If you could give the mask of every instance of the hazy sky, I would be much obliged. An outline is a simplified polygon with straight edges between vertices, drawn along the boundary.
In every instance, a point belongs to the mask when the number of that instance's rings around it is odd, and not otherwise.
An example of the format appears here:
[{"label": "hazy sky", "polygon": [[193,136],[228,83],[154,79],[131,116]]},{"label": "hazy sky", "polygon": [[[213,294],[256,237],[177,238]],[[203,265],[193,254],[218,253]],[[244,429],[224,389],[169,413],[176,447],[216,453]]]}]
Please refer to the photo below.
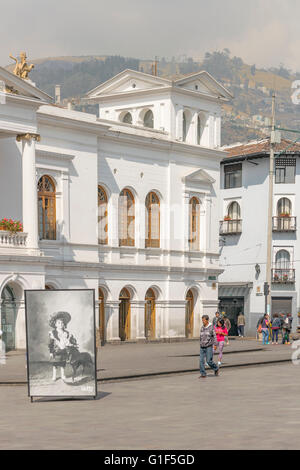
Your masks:
[{"label": "hazy sky", "polygon": [[300,0],[114,0],[8,0],[1,5],[1,26],[0,65],[6,65],[12,61],[8,58],[9,53],[17,54],[24,49],[30,58],[34,59],[52,56],[102,54],[121,55],[140,58],[169,57],[185,54],[201,59],[206,51],[229,48],[233,55],[238,55],[248,63],[255,63],[260,66],[277,66],[281,62],[292,69],[300,71],[299,55],[300,45],[299,25],[300,11]]}]

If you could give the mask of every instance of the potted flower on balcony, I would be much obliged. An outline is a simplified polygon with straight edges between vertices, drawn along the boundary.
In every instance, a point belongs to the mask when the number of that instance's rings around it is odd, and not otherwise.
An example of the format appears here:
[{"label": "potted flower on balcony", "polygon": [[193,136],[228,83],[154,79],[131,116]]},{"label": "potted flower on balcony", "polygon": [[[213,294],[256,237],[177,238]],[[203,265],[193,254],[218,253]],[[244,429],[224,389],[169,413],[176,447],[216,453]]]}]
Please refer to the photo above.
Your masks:
[{"label": "potted flower on balcony", "polygon": [[225,216],[224,219],[224,221],[228,221],[232,220],[230,216]]},{"label": "potted flower on balcony", "polygon": [[23,232],[23,226],[21,222],[17,220],[16,220],[4,218],[0,219],[0,230],[8,231],[12,233],[21,232]]},{"label": "potted flower on balcony", "polygon": [[286,273],[284,274],[283,275],[283,280],[284,282],[288,281],[288,274]]},{"label": "potted flower on balcony", "polygon": [[281,212],[280,217],[290,217],[290,214],[288,213],[282,213]]},{"label": "potted flower on balcony", "polygon": [[278,274],[275,273],[273,278],[275,282],[279,280],[279,278]]}]

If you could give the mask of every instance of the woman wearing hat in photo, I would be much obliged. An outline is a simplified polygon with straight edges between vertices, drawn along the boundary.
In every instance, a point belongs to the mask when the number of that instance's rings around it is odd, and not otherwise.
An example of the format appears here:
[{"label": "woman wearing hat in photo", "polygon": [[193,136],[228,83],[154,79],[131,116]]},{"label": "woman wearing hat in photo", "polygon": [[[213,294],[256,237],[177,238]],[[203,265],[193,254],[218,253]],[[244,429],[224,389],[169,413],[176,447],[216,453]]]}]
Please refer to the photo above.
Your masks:
[{"label": "woman wearing hat in photo", "polygon": [[56,377],[57,367],[61,367],[61,378],[64,382],[66,379],[64,369],[65,369],[67,357],[67,347],[72,346],[78,347],[76,339],[70,333],[66,328],[71,319],[71,315],[68,312],[60,311],[52,315],[50,319],[49,324],[52,329],[49,333],[49,343],[50,359],[53,365],[53,375],[52,380],[56,382]]}]

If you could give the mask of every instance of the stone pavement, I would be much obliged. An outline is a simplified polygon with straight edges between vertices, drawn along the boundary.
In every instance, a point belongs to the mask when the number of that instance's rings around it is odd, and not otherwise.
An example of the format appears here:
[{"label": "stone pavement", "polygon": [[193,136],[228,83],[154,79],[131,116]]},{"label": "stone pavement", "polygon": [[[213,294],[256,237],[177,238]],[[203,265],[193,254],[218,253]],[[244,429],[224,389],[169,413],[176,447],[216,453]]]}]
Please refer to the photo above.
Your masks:
[{"label": "stone pavement", "polygon": [[[99,350],[97,366],[99,381],[118,380],[124,378],[148,376],[160,374],[191,372],[198,370],[199,366],[199,341],[192,340],[172,343],[150,343],[146,344],[136,343],[123,343],[119,345],[107,344]],[[291,360],[292,349],[289,345],[269,345],[265,346],[253,339],[236,339],[230,341],[230,346],[225,346],[222,367],[233,367],[285,361]],[[25,367],[25,351],[14,351],[7,354],[6,366],[0,364],[0,383],[25,383],[27,379],[27,371]]]},{"label": "stone pavement", "polygon": [[198,373],[150,378],[146,380],[139,380],[100,384],[98,400],[53,400],[39,399],[30,404],[26,386],[0,386],[0,449],[128,449],[128,456],[131,449],[228,449],[272,449],[277,450],[300,449],[300,366],[286,363],[257,367],[224,369],[218,378],[210,375],[205,379],[198,379]]}]

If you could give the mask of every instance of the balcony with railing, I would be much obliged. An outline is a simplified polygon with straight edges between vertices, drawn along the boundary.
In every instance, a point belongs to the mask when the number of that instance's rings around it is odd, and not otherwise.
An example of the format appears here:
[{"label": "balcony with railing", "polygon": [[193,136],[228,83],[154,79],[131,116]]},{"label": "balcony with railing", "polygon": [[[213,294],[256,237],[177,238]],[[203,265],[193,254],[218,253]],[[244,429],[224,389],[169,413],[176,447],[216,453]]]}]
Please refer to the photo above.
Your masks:
[{"label": "balcony with railing", "polygon": [[296,230],[296,220],[297,218],[293,216],[274,216],[273,219],[272,228],[273,232],[295,232]]},{"label": "balcony with railing", "polygon": [[292,284],[295,283],[295,269],[288,269],[284,268],[284,269],[273,268],[272,271],[272,283],[288,284]]},{"label": "balcony with railing", "polygon": [[219,231],[220,235],[231,235],[240,234],[242,231],[242,220],[240,219],[228,219],[220,221],[220,229]]}]

